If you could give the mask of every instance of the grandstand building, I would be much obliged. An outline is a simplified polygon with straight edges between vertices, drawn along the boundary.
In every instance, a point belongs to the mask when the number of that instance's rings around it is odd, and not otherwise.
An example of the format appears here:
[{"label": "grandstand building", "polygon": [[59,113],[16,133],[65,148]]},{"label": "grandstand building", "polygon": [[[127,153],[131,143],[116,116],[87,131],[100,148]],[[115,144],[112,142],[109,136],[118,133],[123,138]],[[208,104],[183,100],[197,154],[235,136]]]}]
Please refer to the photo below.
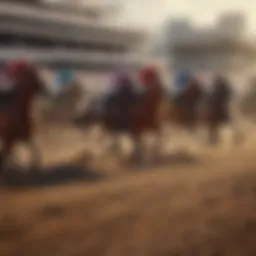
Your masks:
[{"label": "grandstand building", "polygon": [[106,9],[100,1],[87,1],[83,4],[76,0],[55,2],[48,2],[37,0],[2,0],[0,3],[0,63],[19,57],[27,57],[41,65],[49,67],[70,67],[84,70],[107,69],[119,66],[125,63],[132,66],[137,66],[141,64],[142,59],[136,51],[146,37],[145,32],[132,29],[119,28],[106,23],[104,17],[106,13]]},{"label": "grandstand building", "polygon": [[194,70],[229,71],[234,73],[238,71],[249,69],[255,67],[256,55],[256,47],[255,40],[248,32],[246,19],[241,13],[226,13],[220,16],[215,26],[209,27],[197,27],[189,20],[184,19],[172,21],[168,27],[168,38],[169,36],[168,47],[171,61],[170,65],[176,70],[182,68],[189,68]]}]

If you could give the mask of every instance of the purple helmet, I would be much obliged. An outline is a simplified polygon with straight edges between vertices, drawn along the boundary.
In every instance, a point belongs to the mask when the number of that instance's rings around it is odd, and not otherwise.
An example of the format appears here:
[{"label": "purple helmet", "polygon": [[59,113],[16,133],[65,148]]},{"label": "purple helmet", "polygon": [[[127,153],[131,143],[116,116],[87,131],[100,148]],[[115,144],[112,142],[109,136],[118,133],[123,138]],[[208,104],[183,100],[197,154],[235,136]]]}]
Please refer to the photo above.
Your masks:
[{"label": "purple helmet", "polygon": [[114,74],[113,75],[110,81],[110,86],[115,87],[119,86],[125,82],[131,80],[131,77],[129,72],[122,70],[123,71],[119,71]]}]

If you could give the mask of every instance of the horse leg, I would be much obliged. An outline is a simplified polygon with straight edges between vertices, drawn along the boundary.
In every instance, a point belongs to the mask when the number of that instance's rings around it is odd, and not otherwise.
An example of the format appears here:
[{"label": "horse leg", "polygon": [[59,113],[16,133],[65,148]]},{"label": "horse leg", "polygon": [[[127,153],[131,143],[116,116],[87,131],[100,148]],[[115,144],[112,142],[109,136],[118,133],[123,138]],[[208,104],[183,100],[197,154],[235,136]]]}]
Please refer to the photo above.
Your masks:
[{"label": "horse leg", "polygon": [[237,123],[239,122],[234,122],[234,120],[232,120],[231,123],[232,130],[233,142],[235,145],[240,144],[242,141],[243,143],[244,137],[244,132],[243,134],[241,126]]},{"label": "horse leg", "polygon": [[32,161],[29,167],[29,170],[33,172],[37,171],[40,167],[41,163],[41,153],[38,146],[36,144],[34,140],[33,139],[29,139],[31,140],[28,140],[27,145],[30,150],[32,158]]},{"label": "horse leg", "polygon": [[244,140],[244,135],[242,131],[236,127],[233,127],[233,141],[235,145],[242,143]]},{"label": "horse leg", "polygon": [[108,142],[108,146],[107,148],[108,150],[107,154],[111,153],[109,154],[112,160],[114,156],[114,161],[120,163],[120,162],[124,162],[124,156],[123,141],[123,137],[119,133],[115,133],[113,134],[112,134],[111,138]]},{"label": "horse leg", "polygon": [[162,133],[159,131],[154,138],[154,153],[153,151],[154,162],[158,162],[162,160],[161,159],[163,155],[163,146],[166,139],[166,138],[163,133]]},{"label": "horse leg", "polygon": [[134,140],[135,144],[134,142],[135,148],[133,158],[136,163],[147,165],[154,163],[154,161],[158,160],[159,151],[159,147],[161,147],[161,146],[157,138],[151,137],[150,134],[144,134],[144,136],[135,137]]},{"label": "horse leg", "polygon": [[132,161],[136,163],[140,163],[142,159],[142,150],[143,152],[142,144],[142,140],[141,136],[135,135],[132,136],[133,140],[134,148],[132,156]]},{"label": "horse leg", "polygon": [[112,151],[113,151],[115,156],[117,157],[118,161],[119,163],[119,161],[123,161],[123,143],[122,136],[119,134],[115,135],[113,136],[115,136],[114,139],[112,146]]},{"label": "horse leg", "polygon": [[209,132],[209,144],[214,145],[216,145],[219,141],[219,132],[218,125],[216,124],[209,124],[209,128],[208,126]]},{"label": "horse leg", "polygon": [[6,139],[2,140],[2,146],[0,154],[0,174],[3,173],[6,162],[8,157],[10,156],[11,152],[12,149],[14,144],[14,140],[12,139]]}]

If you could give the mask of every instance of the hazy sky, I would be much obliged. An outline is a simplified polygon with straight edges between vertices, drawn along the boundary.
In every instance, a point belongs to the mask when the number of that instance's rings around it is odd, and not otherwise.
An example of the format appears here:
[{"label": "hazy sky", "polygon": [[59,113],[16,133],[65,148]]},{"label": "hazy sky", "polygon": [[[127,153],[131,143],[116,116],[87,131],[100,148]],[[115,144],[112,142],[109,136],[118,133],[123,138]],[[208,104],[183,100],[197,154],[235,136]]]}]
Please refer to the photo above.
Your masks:
[{"label": "hazy sky", "polygon": [[[198,23],[211,23],[220,12],[229,10],[246,12],[248,15],[250,26],[256,29],[256,0],[98,0],[104,3],[111,2],[118,4],[124,8],[119,17],[120,23],[129,25],[144,26],[155,28],[156,27],[169,17],[188,16]],[[62,1],[60,0],[47,0],[50,1]],[[96,1],[94,0],[83,0],[86,1]],[[69,0],[72,1],[76,0]]]},{"label": "hazy sky", "polygon": [[172,17],[181,16],[189,16],[194,20],[199,23],[211,23],[214,19],[218,13],[228,10],[238,11],[242,11],[248,14],[249,19],[251,26],[256,27],[256,0],[174,0],[108,0],[113,1],[124,5],[124,12],[120,18],[123,23],[144,25],[149,26],[155,26],[163,22],[168,16]]}]

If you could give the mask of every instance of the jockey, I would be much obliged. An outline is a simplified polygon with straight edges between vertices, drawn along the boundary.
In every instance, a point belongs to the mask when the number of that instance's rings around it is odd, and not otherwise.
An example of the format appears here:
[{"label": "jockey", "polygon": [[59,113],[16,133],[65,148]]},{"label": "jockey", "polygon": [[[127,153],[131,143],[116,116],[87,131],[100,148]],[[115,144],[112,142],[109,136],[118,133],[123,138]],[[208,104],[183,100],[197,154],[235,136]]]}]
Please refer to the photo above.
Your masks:
[{"label": "jockey", "polygon": [[0,93],[4,93],[4,92],[12,90],[14,85],[12,80],[8,73],[7,73],[5,68],[3,69],[2,70],[0,76]]},{"label": "jockey", "polygon": [[19,60],[20,61],[16,61],[9,63],[6,64],[0,76],[0,101],[1,107],[4,107],[10,103],[14,95],[16,87],[16,79],[20,72],[22,72],[23,68],[27,67],[27,62],[26,62]]},{"label": "jockey", "polygon": [[149,66],[142,69],[139,74],[139,80],[141,85],[147,90],[149,89],[152,90],[162,91],[163,89],[163,87],[158,70],[156,67],[153,66]]},{"label": "jockey", "polygon": [[75,81],[75,79],[74,74],[72,69],[65,68],[65,69],[60,69],[56,75],[55,80],[53,86],[53,92],[56,96],[57,95],[66,89],[68,89]]},{"label": "jockey", "polygon": [[104,101],[105,101],[104,105],[106,109],[108,109],[110,105],[115,104],[113,105],[120,104],[116,102],[122,102],[122,105],[126,103],[128,104],[136,99],[137,95],[134,82],[131,76],[128,72],[118,72],[112,79],[110,84],[111,86],[110,90],[108,91]]},{"label": "jockey", "polygon": [[130,93],[134,91],[135,89],[135,85],[133,80],[129,72],[121,71],[119,71],[119,72],[115,74],[111,80],[110,85],[110,89],[108,94],[119,94],[123,92]]},{"label": "jockey", "polygon": [[231,89],[231,85],[229,81],[225,76],[221,75],[216,75],[215,79],[214,79],[212,91],[213,93],[217,91],[220,91],[226,95],[230,95],[232,91]]},{"label": "jockey", "polygon": [[19,73],[20,72],[22,71],[29,66],[29,62],[26,60],[21,59],[7,63],[6,67],[6,71],[9,76],[12,77],[16,77]]},{"label": "jockey", "polygon": [[112,87],[110,88],[115,90],[118,89],[121,85],[122,87],[122,80],[129,76],[128,72],[127,72],[120,70],[118,71],[112,75],[109,86]]},{"label": "jockey", "polygon": [[173,90],[174,88],[174,93],[176,96],[180,95],[186,90],[189,83],[193,77],[192,73],[188,69],[184,69],[177,73],[177,74],[174,81],[174,85]]},{"label": "jockey", "polygon": [[20,74],[27,68],[31,65],[30,64],[28,61],[20,59],[17,60],[9,62],[6,63],[4,68],[3,71],[3,75],[8,83],[10,87],[15,87],[16,80],[19,75]]},{"label": "jockey", "polygon": [[9,80],[12,82],[12,86],[14,86],[14,88],[17,81],[16,81],[19,75],[22,74],[23,71],[30,67],[32,68],[34,66],[30,62],[24,59],[19,59],[14,61],[13,61],[6,64],[5,69],[5,73]]}]

